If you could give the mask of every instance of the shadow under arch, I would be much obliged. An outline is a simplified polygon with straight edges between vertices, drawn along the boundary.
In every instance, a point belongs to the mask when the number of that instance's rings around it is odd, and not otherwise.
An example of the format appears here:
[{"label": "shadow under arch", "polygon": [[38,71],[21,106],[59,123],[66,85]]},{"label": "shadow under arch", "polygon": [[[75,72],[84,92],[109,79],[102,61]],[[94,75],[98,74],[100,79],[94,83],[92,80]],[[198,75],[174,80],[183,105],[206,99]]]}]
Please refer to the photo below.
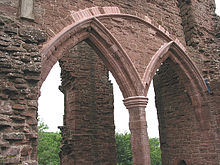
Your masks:
[{"label": "shadow under arch", "polygon": [[103,61],[107,68],[111,71],[119,86],[124,97],[127,97],[139,95],[143,95],[143,90],[144,88],[139,75],[138,74],[136,69],[133,65],[130,59],[126,53],[121,46],[109,31],[105,27],[100,21],[94,17],[82,21],[75,24],[74,23],[66,27],[46,44],[41,51],[42,59],[41,78],[38,85],[39,85],[39,89],[46,78],[54,64],[63,56],[63,53],[76,45],[81,41],[85,41],[91,46],[92,46],[97,53]]},{"label": "shadow under arch", "polygon": [[145,95],[146,95],[148,91],[149,85],[153,78],[156,73],[157,69],[159,69],[162,63],[168,59],[175,65],[176,65],[180,68],[176,70],[182,81],[190,97],[192,102],[192,106],[194,107],[196,118],[199,121],[201,129],[206,130],[208,129],[208,125],[205,121],[209,118],[209,113],[206,102],[206,94],[208,90],[206,85],[201,75],[195,65],[189,57],[182,48],[180,48],[178,44],[174,41],[169,41],[171,42],[163,44],[161,47],[156,53],[153,57],[146,70],[144,76],[142,80],[144,85],[145,83],[146,85],[144,91]]}]

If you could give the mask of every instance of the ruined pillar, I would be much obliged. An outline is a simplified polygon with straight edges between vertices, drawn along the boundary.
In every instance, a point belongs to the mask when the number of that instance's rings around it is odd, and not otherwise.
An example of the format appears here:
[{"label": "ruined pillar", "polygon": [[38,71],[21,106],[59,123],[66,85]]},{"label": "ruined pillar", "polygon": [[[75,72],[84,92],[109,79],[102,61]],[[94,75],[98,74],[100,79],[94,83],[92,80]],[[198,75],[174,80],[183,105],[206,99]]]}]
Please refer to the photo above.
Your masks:
[{"label": "ruined pillar", "polygon": [[150,152],[148,139],[147,126],[146,118],[145,113],[145,108],[148,102],[148,101],[147,97],[141,96],[135,96],[133,97],[129,97],[124,100],[124,103],[129,112],[129,128],[131,132],[131,141],[133,160],[133,165],[150,165]]},{"label": "ruined pillar", "polygon": [[84,42],[82,42],[65,54],[60,60],[62,83],[61,90],[63,91],[65,99],[64,120],[64,125],[62,128],[62,144],[60,156],[62,165],[67,165],[71,164],[75,165],[88,164],[95,164],[99,165],[106,164],[112,165],[116,163],[115,136],[115,132],[113,112],[113,90],[111,82],[108,79],[108,71],[101,60],[91,48],[91,47]]}]

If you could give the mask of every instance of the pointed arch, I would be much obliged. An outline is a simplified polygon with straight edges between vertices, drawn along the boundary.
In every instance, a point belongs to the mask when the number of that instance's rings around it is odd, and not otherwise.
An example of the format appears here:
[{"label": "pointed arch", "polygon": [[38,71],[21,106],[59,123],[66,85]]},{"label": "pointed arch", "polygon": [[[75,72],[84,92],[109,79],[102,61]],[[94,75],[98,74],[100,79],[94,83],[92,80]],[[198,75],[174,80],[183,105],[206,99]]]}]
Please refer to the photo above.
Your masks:
[{"label": "pointed arch", "polygon": [[208,90],[202,77],[195,65],[189,57],[185,52],[179,45],[179,44],[174,41],[169,41],[171,42],[163,44],[161,47],[156,53],[153,57],[146,70],[144,76],[142,80],[144,85],[145,83],[146,85],[144,91],[145,95],[146,95],[150,84],[157,70],[164,61],[169,58],[173,63],[178,65],[181,70],[181,73],[178,72],[180,76],[184,76],[183,80],[188,79],[184,83],[185,87],[191,98],[193,107],[194,107],[196,117],[199,122],[202,129],[208,129],[207,127],[208,125],[204,122],[208,119],[209,113],[207,110],[206,97],[205,95]]},{"label": "pointed arch", "polygon": [[75,46],[78,43],[84,40],[91,45],[98,54],[103,60],[103,61],[107,67],[112,73],[116,80],[121,90],[123,95],[125,98],[130,96],[143,95],[143,91],[144,87],[138,74],[129,57],[123,49],[121,45],[105,27],[104,25],[95,18],[90,18],[70,25],[65,28],[46,44],[41,51],[42,59],[41,78],[38,85],[39,85],[39,89],[46,78],[54,64],[63,56],[64,52]]},{"label": "pointed arch", "polygon": [[142,83],[147,85],[146,86],[145,91],[147,92],[149,85],[156,71],[160,66],[162,62],[166,60],[168,57],[171,58],[173,62],[179,65],[186,75],[191,81],[194,88],[200,91],[204,91],[203,92],[207,91],[207,88],[203,79],[196,66],[185,52],[175,41],[171,41],[168,43],[163,44],[160,49],[156,52],[151,61],[147,67],[142,81],[144,82]]},{"label": "pointed arch", "polygon": [[[81,11],[74,13],[75,22],[63,29],[43,47],[41,52],[42,56],[42,66],[41,79],[38,86],[40,87],[53,65],[61,58],[63,53],[85,39],[89,45],[92,46],[102,59],[107,67],[113,74],[125,98],[133,96],[146,96],[150,83],[154,75],[161,64],[164,61],[169,57],[176,63],[178,64],[189,79],[192,80],[191,85],[200,93],[207,91],[207,89],[202,77],[198,70],[185,52],[184,46],[177,40],[173,41],[168,32],[161,26],[157,27],[152,24],[150,19],[144,15],[144,19],[139,17],[127,14],[121,14],[117,9],[117,13],[114,7],[109,7],[112,13],[107,12],[103,14],[99,12],[93,15],[87,16],[84,12],[88,13],[89,9],[85,9],[85,11]],[[146,69],[142,80],[136,69],[128,55],[117,40],[111,33],[97,18],[106,17],[113,17],[111,16],[122,17],[126,17],[140,21],[157,31],[158,35],[167,42],[158,50],[151,60]]]}]

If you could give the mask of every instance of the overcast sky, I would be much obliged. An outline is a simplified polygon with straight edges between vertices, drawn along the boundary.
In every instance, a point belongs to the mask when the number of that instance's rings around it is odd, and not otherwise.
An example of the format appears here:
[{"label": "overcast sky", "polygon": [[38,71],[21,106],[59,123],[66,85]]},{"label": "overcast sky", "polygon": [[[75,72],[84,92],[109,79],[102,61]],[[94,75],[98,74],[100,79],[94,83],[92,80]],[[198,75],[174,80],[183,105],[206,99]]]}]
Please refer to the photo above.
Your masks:
[{"label": "overcast sky", "polygon": [[[58,64],[58,62],[52,69],[41,89],[41,96],[39,99],[39,105],[38,114],[41,120],[43,120],[49,127],[49,131],[55,132],[58,131],[58,126],[62,126],[63,124],[64,100],[63,94],[58,90],[58,86],[61,84],[60,79],[60,68]],[[121,133],[125,132],[129,132],[128,125],[129,118],[127,109],[125,107],[122,101],[123,99],[122,95],[117,84],[112,76],[110,76],[111,81],[113,82],[114,92],[114,103],[115,119],[116,131]],[[149,102],[146,109],[146,117],[148,125],[148,133],[149,137],[153,138],[154,137],[159,137],[157,116],[154,102],[154,91],[151,83],[151,86],[148,93]],[[216,12],[219,16],[220,14],[220,0],[216,0],[216,4],[217,8]]]}]

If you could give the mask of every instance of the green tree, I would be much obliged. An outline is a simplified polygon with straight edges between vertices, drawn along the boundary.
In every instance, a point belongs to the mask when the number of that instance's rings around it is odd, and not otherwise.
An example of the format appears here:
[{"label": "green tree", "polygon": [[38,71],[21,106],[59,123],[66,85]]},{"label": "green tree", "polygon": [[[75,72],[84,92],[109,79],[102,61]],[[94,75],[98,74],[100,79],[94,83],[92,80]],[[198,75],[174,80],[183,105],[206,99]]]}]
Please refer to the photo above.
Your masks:
[{"label": "green tree", "polygon": [[48,125],[45,124],[42,120],[38,119],[38,132],[44,132],[48,129],[49,129]]},{"label": "green tree", "polygon": [[[38,143],[38,161],[39,165],[59,165],[60,163],[59,155],[61,142],[61,134],[59,133],[47,132],[45,131],[49,128],[48,127],[44,122],[40,121],[39,120],[38,131],[39,136]],[[132,165],[132,157],[130,139],[130,134],[128,133],[123,134],[117,133],[116,134],[115,136],[116,138],[117,161],[117,165]],[[161,165],[161,158],[160,143],[158,138],[150,138],[149,141],[150,147],[151,165]]]},{"label": "green tree", "polygon": [[[120,165],[132,165],[132,156],[131,149],[130,138],[130,134],[127,133],[123,134],[116,133],[116,138],[117,156],[117,164]],[[151,138],[149,139],[150,149],[151,165],[161,165],[161,156],[160,143],[158,138]]]},{"label": "green tree", "polygon": [[130,134],[127,133],[123,134],[116,133],[115,138],[116,136],[116,143],[117,159],[117,165],[132,165],[132,156],[131,149],[130,138]]},{"label": "green tree", "polygon": [[149,139],[150,149],[151,165],[159,165],[163,164],[161,162],[161,153],[160,146],[160,142],[158,138],[151,138]]},{"label": "green tree", "polygon": [[38,125],[38,161],[39,165],[59,165],[60,163],[59,154],[60,150],[61,138],[61,133],[47,132],[45,131],[49,128],[48,127],[44,122],[40,121]]}]

